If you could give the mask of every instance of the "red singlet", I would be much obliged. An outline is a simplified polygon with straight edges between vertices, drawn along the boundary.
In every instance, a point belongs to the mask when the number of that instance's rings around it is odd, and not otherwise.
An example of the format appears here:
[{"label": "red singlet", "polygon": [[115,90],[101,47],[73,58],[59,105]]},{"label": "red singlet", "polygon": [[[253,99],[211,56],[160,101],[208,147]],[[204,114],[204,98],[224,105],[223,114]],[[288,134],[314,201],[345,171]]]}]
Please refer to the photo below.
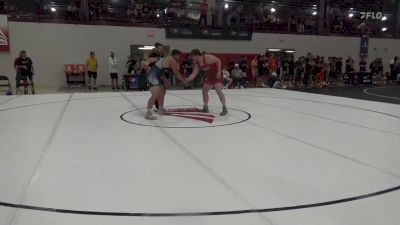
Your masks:
[{"label": "red singlet", "polygon": [[221,76],[218,80],[217,77],[216,78],[218,71],[218,66],[216,63],[212,64],[207,64],[205,58],[205,54],[203,54],[203,66],[200,67],[200,69],[210,68],[207,71],[207,75],[204,80],[205,85],[206,84],[213,85],[219,83],[223,83],[222,71],[220,71]]}]

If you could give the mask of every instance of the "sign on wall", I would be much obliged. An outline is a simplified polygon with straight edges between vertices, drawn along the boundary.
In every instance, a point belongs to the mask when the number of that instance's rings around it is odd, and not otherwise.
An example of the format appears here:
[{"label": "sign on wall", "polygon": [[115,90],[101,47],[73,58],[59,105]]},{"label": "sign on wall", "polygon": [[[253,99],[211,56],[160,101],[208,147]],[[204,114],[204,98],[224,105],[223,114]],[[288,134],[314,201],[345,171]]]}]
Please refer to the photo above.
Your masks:
[{"label": "sign on wall", "polygon": [[9,42],[9,36],[8,20],[7,15],[0,15],[0,52],[8,52],[10,51]]}]

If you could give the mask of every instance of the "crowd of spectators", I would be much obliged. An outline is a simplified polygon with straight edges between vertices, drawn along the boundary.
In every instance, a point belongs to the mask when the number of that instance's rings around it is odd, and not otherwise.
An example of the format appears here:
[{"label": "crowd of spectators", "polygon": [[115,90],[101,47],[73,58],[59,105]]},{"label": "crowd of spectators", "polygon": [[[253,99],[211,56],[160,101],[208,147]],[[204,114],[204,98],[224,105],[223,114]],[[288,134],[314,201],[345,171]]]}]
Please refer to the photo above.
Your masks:
[{"label": "crowd of spectators", "polygon": [[321,88],[339,85],[347,85],[354,86],[360,84],[367,84],[382,85],[391,82],[396,82],[400,85],[400,58],[396,57],[390,61],[390,73],[384,73],[384,67],[382,58],[373,59],[368,65],[365,57],[360,57],[357,67],[354,60],[350,55],[345,59],[341,57],[330,57],[326,58],[310,53],[295,60],[293,56],[289,54],[283,54],[276,52],[267,52],[267,54],[256,56],[252,59],[247,59],[243,56],[237,61],[229,61],[223,67],[223,74],[225,82],[225,88],[265,87],[276,88],[306,88],[317,87]]},{"label": "crowd of spectators", "polygon": [[160,11],[155,5],[154,3],[149,3],[145,1],[141,3],[135,0],[131,0],[127,7],[127,11],[126,12],[127,16],[131,22],[135,22],[140,21],[147,22],[156,23],[156,19],[161,17],[162,13]]},{"label": "crowd of spectators", "polygon": [[15,12],[17,11],[17,6],[15,4],[11,4],[5,0],[0,0],[0,14],[5,14]]},{"label": "crowd of spectators", "polygon": [[[320,11],[317,5],[305,5],[301,8],[293,8],[296,6],[265,3],[252,3],[246,4],[217,0],[215,5],[208,5],[206,0],[200,3],[176,4],[172,3],[165,5],[142,0],[130,0],[126,3],[102,0],[88,0],[88,6],[87,19],[92,20],[128,21],[135,23],[147,23],[160,24],[179,23],[185,25],[198,24],[203,27],[218,28],[228,28],[234,30],[251,30],[290,33],[331,33],[347,35],[357,35],[362,34],[381,35],[387,31],[389,22],[386,14],[384,19],[364,20],[360,19],[359,11],[365,8],[377,11],[382,11],[382,1],[355,0],[328,0],[324,16],[318,14]],[[64,6],[62,10],[52,11],[52,6],[48,4],[44,5],[43,0],[35,0],[37,13],[42,14],[58,14],[65,11],[65,19],[79,20],[86,19],[82,10],[87,7],[80,7],[81,0],[72,0]],[[15,6],[7,5],[6,0],[0,0],[0,12],[7,12],[15,10]],[[318,23],[323,20],[324,30],[318,30]]]},{"label": "crowd of spectators", "polygon": [[[343,34],[349,35],[362,34],[366,34],[375,35],[380,34],[385,26],[387,16],[383,15],[386,19],[361,19],[358,13],[355,9],[359,11],[364,10],[366,11],[381,12],[383,11],[383,2],[380,0],[376,1],[364,0],[330,0],[326,12],[326,18],[324,21],[324,26],[328,29],[330,33]],[[385,32],[386,30],[382,31]]]}]

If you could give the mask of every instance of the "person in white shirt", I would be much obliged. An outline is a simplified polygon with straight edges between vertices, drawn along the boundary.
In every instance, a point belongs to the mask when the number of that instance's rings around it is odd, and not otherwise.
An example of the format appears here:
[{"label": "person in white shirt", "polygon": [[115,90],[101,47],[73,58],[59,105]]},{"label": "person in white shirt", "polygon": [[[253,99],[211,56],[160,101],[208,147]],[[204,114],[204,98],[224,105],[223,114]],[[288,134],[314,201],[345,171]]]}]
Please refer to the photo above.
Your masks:
[{"label": "person in white shirt", "polygon": [[114,53],[112,52],[110,53],[109,62],[109,73],[110,73],[112,89],[114,90],[116,89],[120,89],[119,85],[118,84],[118,60],[116,58]]},{"label": "person in white shirt", "polygon": [[244,88],[245,80],[245,75],[241,69],[239,68],[239,64],[235,64],[235,66],[234,70],[232,70],[231,74],[233,78],[234,85],[236,85],[236,88],[240,88],[240,89]]},{"label": "person in white shirt", "polygon": [[226,83],[226,85],[224,85],[224,89],[228,89],[232,83],[233,81],[233,80],[230,76],[230,74],[228,70],[227,71],[227,66],[224,66],[223,71],[222,69],[222,74],[224,79],[224,83]]}]

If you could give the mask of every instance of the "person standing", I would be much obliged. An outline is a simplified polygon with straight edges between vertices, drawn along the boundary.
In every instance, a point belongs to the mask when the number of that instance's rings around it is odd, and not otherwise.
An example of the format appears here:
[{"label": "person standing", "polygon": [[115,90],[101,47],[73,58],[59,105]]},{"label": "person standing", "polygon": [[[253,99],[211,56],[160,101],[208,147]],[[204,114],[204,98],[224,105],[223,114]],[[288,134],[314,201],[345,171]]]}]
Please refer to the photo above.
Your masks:
[{"label": "person standing", "polygon": [[255,87],[258,87],[259,82],[258,73],[258,56],[254,56],[254,57],[251,62],[251,69],[253,81],[255,85]]},{"label": "person standing", "polygon": [[146,62],[144,61],[142,61],[139,67],[137,72],[139,76],[138,78],[139,86],[139,91],[146,91],[148,90],[147,79],[147,69]]},{"label": "person standing", "polygon": [[203,3],[200,4],[200,13],[201,11],[200,20],[200,24],[201,26],[203,19],[204,21],[204,26],[207,26],[207,17],[208,9],[208,5],[206,0],[204,0]]},{"label": "person standing", "polygon": [[193,74],[189,77],[188,81],[193,80],[199,73],[199,69],[207,71],[207,75],[204,80],[202,92],[203,96],[203,100],[204,106],[202,110],[203,113],[209,113],[208,101],[209,103],[209,93],[210,89],[214,87],[217,93],[222,104],[222,111],[219,116],[224,116],[228,114],[228,109],[227,109],[225,96],[222,90],[223,88],[223,84],[222,69],[221,60],[217,57],[213,55],[202,52],[198,49],[195,49],[191,51],[192,58],[195,64]]},{"label": "person standing", "polygon": [[92,79],[93,81],[93,89],[96,90],[97,90],[96,82],[97,76],[98,62],[96,57],[94,51],[91,51],[90,54],[89,58],[87,59],[86,63],[89,79],[88,84],[89,82],[88,89],[91,90],[92,90]]},{"label": "person standing", "polygon": [[178,65],[181,53],[179,50],[175,49],[171,51],[171,55],[164,58],[159,59],[151,68],[147,75],[147,80],[150,86],[151,97],[149,99],[147,105],[147,110],[145,116],[145,118],[149,120],[154,120],[158,117],[153,116],[151,111],[157,99],[159,104],[158,114],[163,115],[168,115],[167,111],[164,107],[165,88],[171,86],[165,75],[166,70],[170,70],[175,76],[185,84],[189,81],[179,72]]},{"label": "person standing", "polygon": [[338,58],[340,59],[337,59],[336,64],[336,71],[337,75],[340,75],[338,76],[342,75],[342,69],[343,65],[342,58]]},{"label": "person standing", "polygon": [[363,78],[365,73],[367,72],[367,61],[366,63],[365,57],[361,57],[361,59],[359,63],[359,67],[360,77]]},{"label": "person standing", "polygon": [[350,57],[352,56],[348,56],[348,59],[346,61],[346,65],[345,70],[346,74],[348,74],[354,70],[354,62],[352,58]]},{"label": "person standing", "polygon": [[[156,44],[155,42],[155,47],[151,52],[147,61],[148,65],[150,69],[155,65],[157,61],[164,57],[163,52],[164,49],[162,44],[158,42]],[[166,92],[165,84],[161,85],[165,87],[160,87],[161,91],[160,97],[164,102],[164,99]],[[155,106],[158,110],[159,108],[159,103],[157,98],[155,102]],[[165,72],[162,76],[166,76]],[[167,77],[166,77],[167,79],[169,78]]]},{"label": "person standing", "polygon": [[[22,50],[19,55],[19,57],[15,59],[14,63],[14,67],[16,71],[16,78],[17,86],[19,86],[22,82],[26,82],[29,79],[32,89],[32,94],[35,94],[33,81],[34,69],[32,60],[28,57],[27,56],[27,52],[24,50]],[[25,89],[23,93],[27,94],[27,89]]]},{"label": "person standing", "polygon": [[239,64],[235,64],[235,68],[232,72],[233,81],[234,83],[234,87],[235,87],[239,89],[240,87],[240,89],[244,88],[245,80],[245,76],[244,72],[240,69],[240,65]]},{"label": "person standing", "polygon": [[109,58],[109,71],[111,79],[111,82],[112,90],[118,89],[119,90],[120,88],[118,84],[118,61],[113,52],[111,52]]},{"label": "person standing", "polygon": [[126,64],[126,66],[128,74],[133,74],[135,71],[136,65],[137,63],[132,56],[128,56],[128,60]]},{"label": "person standing", "polygon": [[400,60],[397,60],[394,66],[394,69],[396,77],[397,84],[400,85]]}]

